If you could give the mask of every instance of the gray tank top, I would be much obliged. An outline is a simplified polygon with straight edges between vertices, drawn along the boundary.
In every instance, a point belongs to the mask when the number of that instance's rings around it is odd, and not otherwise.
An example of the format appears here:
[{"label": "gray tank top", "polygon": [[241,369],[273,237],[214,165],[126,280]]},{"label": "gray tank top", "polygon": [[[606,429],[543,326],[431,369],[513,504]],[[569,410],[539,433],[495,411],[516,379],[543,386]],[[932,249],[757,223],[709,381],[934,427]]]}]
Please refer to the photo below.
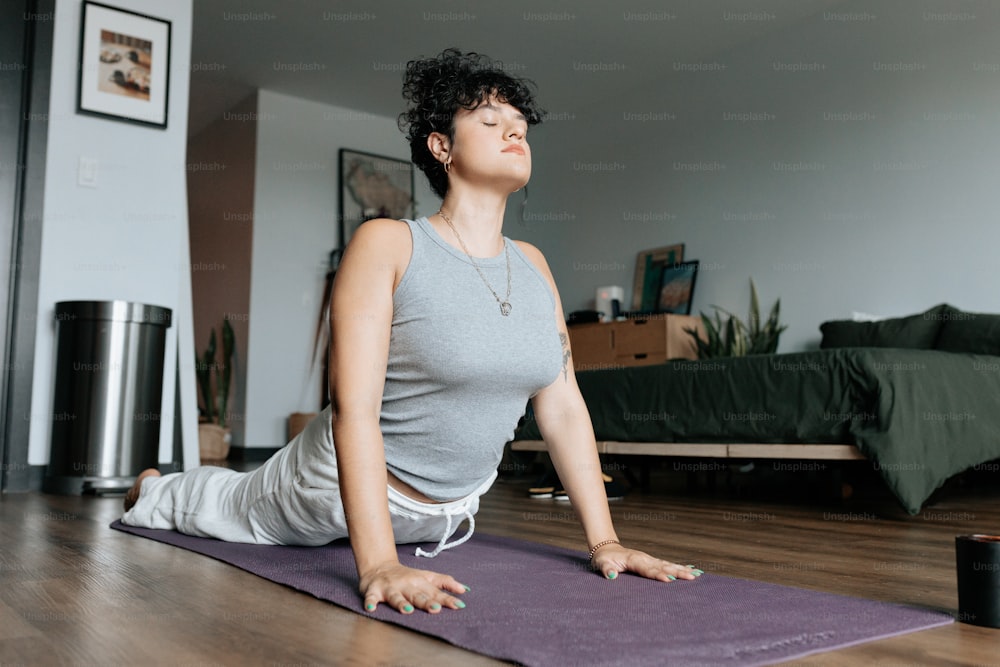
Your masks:
[{"label": "gray tank top", "polygon": [[[555,322],[555,300],[546,280],[512,240],[503,239],[510,252],[511,276],[510,314],[503,317],[497,302],[465,254],[447,243],[424,217],[409,223],[413,244],[411,259],[393,297],[393,316],[380,422],[389,472],[433,500],[451,500],[468,496],[493,474],[530,397],[553,382],[562,368],[562,350]],[[501,299],[506,295],[506,261],[503,251],[498,256],[475,260]]]}]

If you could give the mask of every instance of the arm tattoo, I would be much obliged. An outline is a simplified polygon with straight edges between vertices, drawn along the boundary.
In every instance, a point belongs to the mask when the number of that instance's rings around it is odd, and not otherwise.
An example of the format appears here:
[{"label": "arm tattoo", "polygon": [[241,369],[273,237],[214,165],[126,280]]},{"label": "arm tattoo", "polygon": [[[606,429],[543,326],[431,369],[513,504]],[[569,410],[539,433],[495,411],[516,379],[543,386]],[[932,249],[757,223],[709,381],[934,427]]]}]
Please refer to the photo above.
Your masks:
[{"label": "arm tattoo", "polygon": [[571,357],[571,352],[569,344],[569,338],[567,333],[561,332],[560,331],[559,336],[562,347],[563,356],[562,363],[562,372],[564,376],[564,381],[568,381],[568,363]]}]

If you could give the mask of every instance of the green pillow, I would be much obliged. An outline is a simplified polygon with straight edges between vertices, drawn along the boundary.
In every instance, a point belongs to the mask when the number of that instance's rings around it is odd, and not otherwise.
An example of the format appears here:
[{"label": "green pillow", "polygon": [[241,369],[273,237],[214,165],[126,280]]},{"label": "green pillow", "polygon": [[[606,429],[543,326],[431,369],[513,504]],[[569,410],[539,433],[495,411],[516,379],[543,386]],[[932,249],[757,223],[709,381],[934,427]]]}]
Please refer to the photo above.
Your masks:
[{"label": "green pillow", "polygon": [[945,317],[956,309],[945,304],[941,304],[923,313],[900,318],[893,318],[870,322],[858,322],[847,320],[829,321],[821,324],[820,329],[823,335],[820,347],[824,349],[847,347],[868,347],[922,349],[933,349],[938,338]]},{"label": "green pillow", "polygon": [[1000,355],[1000,314],[969,313],[957,310],[945,314],[939,336],[935,346],[937,350],[979,354]]}]

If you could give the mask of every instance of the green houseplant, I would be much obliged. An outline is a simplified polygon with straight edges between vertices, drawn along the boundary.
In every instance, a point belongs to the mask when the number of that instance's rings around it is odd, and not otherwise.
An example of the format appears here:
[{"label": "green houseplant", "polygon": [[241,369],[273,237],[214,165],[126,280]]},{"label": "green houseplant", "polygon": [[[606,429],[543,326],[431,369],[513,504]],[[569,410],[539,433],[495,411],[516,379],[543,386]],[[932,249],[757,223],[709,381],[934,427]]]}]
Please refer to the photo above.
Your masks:
[{"label": "green houseplant", "polygon": [[[780,315],[780,298],[775,302],[766,321],[762,323],[759,308],[759,299],[753,279],[750,279],[751,299],[747,322],[742,321],[739,317],[720,307],[712,305],[715,315],[711,318],[701,312],[701,317],[705,332],[704,339],[696,329],[684,329],[695,338],[699,359],[742,356],[756,354],[771,354],[777,351],[780,334],[788,327],[779,323]],[[722,313],[728,316],[724,323],[722,319]]]},{"label": "green houseplant", "polygon": [[199,442],[200,456],[203,460],[218,460],[225,459],[229,452],[230,430],[227,425],[229,396],[231,388],[233,360],[235,349],[235,335],[228,319],[223,319],[221,332],[222,342],[221,358],[216,362],[217,342],[215,328],[211,330],[208,345],[201,357],[196,353],[195,373],[201,396],[199,432]]}]

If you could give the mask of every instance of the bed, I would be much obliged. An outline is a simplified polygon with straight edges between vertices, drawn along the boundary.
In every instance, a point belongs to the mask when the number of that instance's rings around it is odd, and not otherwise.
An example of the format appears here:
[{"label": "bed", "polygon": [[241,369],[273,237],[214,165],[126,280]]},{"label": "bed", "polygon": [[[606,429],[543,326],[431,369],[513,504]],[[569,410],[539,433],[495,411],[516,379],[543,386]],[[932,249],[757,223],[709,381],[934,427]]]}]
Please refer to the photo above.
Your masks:
[{"label": "bed", "polygon": [[[864,323],[841,321],[824,323],[821,349],[806,352],[694,361],[676,360],[651,366],[578,372],[577,379],[590,411],[600,453],[703,457],[869,460],[906,511],[916,515],[930,495],[951,476],[1000,456],[1000,316],[968,313],[943,304],[916,316]],[[515,435],[514,450],[544,449],[530,410]]]}]

